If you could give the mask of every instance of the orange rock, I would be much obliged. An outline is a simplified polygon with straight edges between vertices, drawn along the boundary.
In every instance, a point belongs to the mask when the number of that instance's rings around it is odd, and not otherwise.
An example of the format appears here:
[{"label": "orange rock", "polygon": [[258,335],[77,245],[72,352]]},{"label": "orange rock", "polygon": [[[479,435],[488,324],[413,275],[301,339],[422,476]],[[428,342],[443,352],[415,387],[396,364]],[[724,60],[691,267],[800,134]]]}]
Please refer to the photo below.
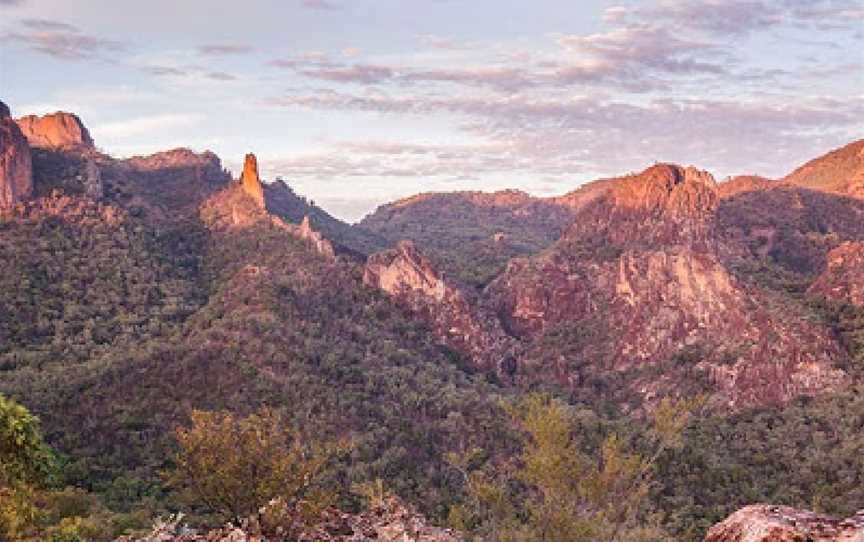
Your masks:
[{"label": "orange rock", "polygon": [[248,153],[245,158],[243,173],[240,180],[243,188],[246,193],[251,196],[259,207],[264,208],[265,204],[263,186],[259,177],[257,159],[254,154]]},{"label": "orange rock", "polygon": [[15,121],[11,118],[9,109],[4,103],[0,102],[0,209],[9,208],[29,197],[33,191],[33,178],[31,153],[27,141]]},{"label": "orange rock", "polygon": [[65,112],[58,112],[40,117],[33,115],[23,117],[17,120],[18,125],[32,147],[45,148],[72,148],[79,147],[90,148],[94,147],[94,142],[80,118],[73,114]]}]

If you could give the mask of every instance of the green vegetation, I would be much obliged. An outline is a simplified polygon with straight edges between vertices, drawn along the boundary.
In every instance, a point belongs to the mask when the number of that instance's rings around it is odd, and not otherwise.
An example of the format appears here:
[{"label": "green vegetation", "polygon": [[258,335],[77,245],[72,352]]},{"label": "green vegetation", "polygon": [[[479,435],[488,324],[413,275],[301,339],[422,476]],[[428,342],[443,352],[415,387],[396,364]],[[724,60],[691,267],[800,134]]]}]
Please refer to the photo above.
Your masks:
[{"label": "green vegetation", "polygon": [[663,401],[652,415],[652,422],[643,435],[642,454],[618,432],[601,430],[593,435],[601,438],[596,444],[579,432],[579,421],[570,407],[547,396],[529,395],[509,410],[524,433],[521,452],[515,463],[489,471],[472,467],[480,451],[474,450],[460,456],[451,456],[451,462],[463,475],[467,489],[467,502],[451,509],[450,522],[477,540],[573,542],[599,540],[657,540],[665,538],[657,516],[651,514],[650,492],[658,460],[669,450],[683,446],[681,434],[699,400],[679,402]]},{"label": "green vegetation", "polygon": [[205,504],[211,511],[221,513],[224,519],[240,522],[276,499],[285,507],[283,526],[290,529],[315,523],[322,511],[335,502],[335,493],[326,489],[323,483],[326,470],[339,451],[339,446],[308,442],[303,436],[285,426],[281,417],[271,410],[265,410],[240,419],[229,412],[212,412],[194,411],[191,415],[192,427],[178,428],[176,434],[179,450],[175,457],[175,465],[168,478],[171,485],[188,491],[192,496],[191,502]]}]

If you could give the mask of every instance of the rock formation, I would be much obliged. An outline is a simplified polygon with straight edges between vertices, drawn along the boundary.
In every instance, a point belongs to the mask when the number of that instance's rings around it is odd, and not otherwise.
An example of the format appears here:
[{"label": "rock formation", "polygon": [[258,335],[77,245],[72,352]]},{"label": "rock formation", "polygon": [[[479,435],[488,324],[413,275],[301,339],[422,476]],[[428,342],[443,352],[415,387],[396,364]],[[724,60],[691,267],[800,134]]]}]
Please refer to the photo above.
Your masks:
[{"label": "rock formation", "polygon": [[812,283],[807,292],[812,295],[818,295],[826,298],[849,303],[859,306],[864,306],[864,243],[847,241],[843,243],[829,252],[827,256],[827,269]]},{"label": "rock formation", "polygon": [[34,115],[22,117],[16,121],[32,147],[43,148],[94,148],[94,142],[87,129],[77,115],[65,112],[57,112],[39,117]]},{"label": "rock formation", "polygon": [[459,289],[447,283],[442,275],[411,241],[401,241],[395,249],[376,254],[369,258],[364,269],[364,283],[372,287],[379,288],[421,315],[430,324],[439,340],[471,358],[478,367],[497,371],[505,375],[515,370],[508,352],[512,347],[512,341],[501,329],[497,319],[483,314],[478,307],[471,305]]},{"label": "rock formation", "polygon": [[758,505],[751,505],[738,510],[722,522],[713,526],[706,535],[704,542],[864,542],[864,510],[851,518],[840,520],[806,511],[784,506]]},{"label": "rock formation", "polygon": [[245,156],[244,166],[240,181],[244,190],[256,203],[260,208],[265,208],[264,189],[259,176],[257,160],[254,154],[250,153]]},{"label": "rock formation", "polygon": [[788,313],[771,312],[762,293],[732,276],[720,257],[730,250],[716,234],[715,214],[719,201],[716,184],[710,174],[694,169],[659,163],[637,175],[621,178],[600,198],[582,208],[571,227],[560,240],[535,258],[511,260],[506,271],[486,288],[508,331],[530,343],[520,365],[536,374],[557,378],[563,385],[578,387],[583,378],[623,371],[631,375],[631,390],[646,400],[686,389],[715,391],[715,403],[735,408],[750,404],[783,403],[800,394],[815,393],[840,386],[846,375],[834,366],[842,350],[827,330]]},{"label": "rock formation", "polygon": [[84,170],[82,177],[82,181],[84,185],[85,193],[90,197],[94,199],[99,199],[103,197],[104,193],[104,187],[101,174],[101,170],[95,160],[91,159],[86,159]]},{"label": "rock formation", "polygon": [[31,152],[27,141],[18,126],[12,118],[8,107],[0,101],[0,209],[10,208],[31,196],[33,192],[33,176]]},{"label": "rock formation", "polygon": [[[313,528],[307,528],[290,539],[303,542],[459,542],[465,539],[457,531],[430,526],[427,520],[396,499],[391,497],[379,505],[361,514],[350,514],[335,510],[326,511],[321,524]],[[250,518],[238,526],[229,525],[206,533],[200,533],[183,525],[180,518],[176,517],[170,520],[158,522],[149,534],[140,537],[128,536],[122,537],[115,542],[263,542],[282,539],[268,534],[266,526],[262,527],[257,518]]]},{"label": "rock formation", "polygon": [[335,257],[335,253],[332,244],[322,236],[322,234],[312,229],[308,215],[303,218],[298,233],[300,237],[310,243],[315,249],[318,252],[326,257],[331,258]]}]

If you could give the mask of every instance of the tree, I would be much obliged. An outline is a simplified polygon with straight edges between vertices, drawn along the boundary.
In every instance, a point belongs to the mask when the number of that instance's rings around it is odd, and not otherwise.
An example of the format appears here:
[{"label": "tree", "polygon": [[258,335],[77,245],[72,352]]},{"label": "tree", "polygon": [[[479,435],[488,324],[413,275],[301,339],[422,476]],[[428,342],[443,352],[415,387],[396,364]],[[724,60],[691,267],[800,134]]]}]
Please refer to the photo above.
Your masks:
[{"label": "tree", "polygon": [[606,435],[598,449],[590,453],[574,432],[574,419],[568,405],[546,395],[530,395],[508,409],[524,434],[522,453],[515,464],[489,473],[470,467],[479,450],[448,458],[463,475],[468,492],[467,502],[451,511],[451,520],[456,526],[474,532],[479,538],[506,541],[547,541],[552,542],[657,540],[663,535],[647,512],[654,467],[664,451],[681,446],[681,434],[693,410],[701,404],[701,399],[677,401],[662,400],[651,413],[648,453],[631,452],[624,439],[615,433]]},{"label": "tree", "polygon": [[322,481],[331,461],[341,449],[340,445],[307,443],[299,433],[285,426],[280,416],[268,408],[244,418],[237,418],[233,413],[194,411],[191,416],[192,427],[176,429],[176,436],[179,448],[175,458],[175,467],[167,478],[172,485],[188,489],[206,507],[236,521],[242,521],[269,503],[277,501],[282,514],[290,517],[284,520],[299,523],[313,521],[332,500],[332,494],[324,489]]},{"label": "tree", "polygon": [[0,394],[0,539],[7,538],[13,539],[21,530],[35,519],[37,511],[33,503],[35,489],[49,482],[54,471],[55,461],[53,453],[43,440],[37,419],[23,406]]}]

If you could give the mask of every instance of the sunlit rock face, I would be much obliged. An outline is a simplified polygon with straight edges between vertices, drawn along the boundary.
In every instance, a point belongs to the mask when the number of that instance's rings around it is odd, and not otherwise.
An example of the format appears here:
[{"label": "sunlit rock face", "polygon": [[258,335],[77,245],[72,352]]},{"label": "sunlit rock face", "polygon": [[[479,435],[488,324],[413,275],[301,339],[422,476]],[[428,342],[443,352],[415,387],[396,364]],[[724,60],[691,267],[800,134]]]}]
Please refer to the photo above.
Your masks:
[{"label": "sunlit rock face", "polygon": [[7,209],[29,198],[33,192],[33,176],[31,152],[27,141],[16,123],[11,117],[10,110],[4,103],[0,101],[0,209]]},{"label": "sunlit rock face", "polygon": [[395,249],[375,254],[368,259],[364,269],[364,282],[368,285],[382,290],[420,315],[428,322],[439,340],[470,358],[478,367],[499,372],[504,376],[515,368],[507,366],[512,360],[509,353],[513,346],[512,339],[503,332],[497,319],[487,314],[474,304],[470,303],[461,289],[447,282],[444,276],[420,250],[410,241],[401,241]]},{"label": "sunlit rock face", "polygon": [[743,508],[730,516],[724,521],[713,526],[706,535],[704,542],[864,542],[864,509],[853,517],[841,520],[785,506],[759,505],[752,505]]},{"label": "sunlit rock face", "polygon": [[508,332],[530,344],[519,365],[530,373],[555,378],[563,385],[578,388],[587,378],[627,376],[631,395],[650,401],[665,395],[710,391],[716,406],[736,408],[756,404],[783,404],[798,395],[818,393],[841,386],[847,375],[835,365],[842,355],[840,347],[826,329],[793,315],[771,309],[764,292],[738,279],[724,264],[723,255],[732,251],[717,234],[715,215],[720,199],[715,181],[706,171],[660,163],[636,175],[620,178],[601,196],[581,209],[567,232],[547,250],[532,258],[511,260],[506,271],[485,290]]},{"label": "sunlit rock face", "polygon": [[32,147],[60,149],[71,148],[94,148],[94,142],[89,132],[79,117],[71,113],[63,112],[56,113],[40,116],[31,115],[23,117],[17,120],[18,125]]},{"label": "sunlit rock face", "polygon": [[248,153],[245,158],[244,167],[240,181],[244,190],[261,208],[265,208],[264,192],[262,183],[259,176],[257,158],[253,153]]}]

